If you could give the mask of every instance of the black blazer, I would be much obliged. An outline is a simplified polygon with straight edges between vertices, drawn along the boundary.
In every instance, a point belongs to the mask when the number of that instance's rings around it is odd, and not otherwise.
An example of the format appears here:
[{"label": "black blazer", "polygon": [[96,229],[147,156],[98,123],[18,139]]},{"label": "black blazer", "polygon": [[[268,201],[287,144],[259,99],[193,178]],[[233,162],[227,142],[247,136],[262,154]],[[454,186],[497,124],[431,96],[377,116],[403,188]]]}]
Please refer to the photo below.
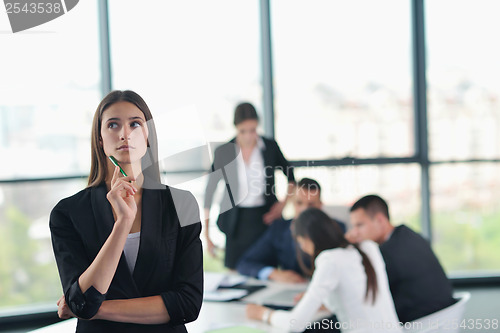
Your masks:
[{"label": "black blazer", "polygon": [[114,221],[111,206],[106,197],[107,191],[105,183],[97,187],[87,188],[70,197],[61,200],[52,211],[50,217],[50,227],[54,252],[66,301],[69,307],[76,316],[87,319],[95,316],[103,300],[137,298],[157,295],[161,296],[172,320],[168,324],[156,325],[144,325],[114,322],[103,320],[78,320],[77,332],[186,332],[184,324],[197,318],[202,304],[203,290],[202,246],[199,236],[201,229],[198,205],[191,193],[166,186],[161,189],[143,189],[141,230],[139,250],[135,268],[131,275],[123,253],[107,294],[102,295],[92,286],[83,295],[78,284],[78,278],[87,269],[98,253],[112,230]]},{"label": "black blazer", "polygon": [[[236,143],[236,138],[233,139],[217,148],[214,153],[214,161],[211,168],[204,198],[204,208],[210,208],[212,203],[215,190],[220,180],[224,179],[226,186],[220,206],[221,214],[218,221],[219,228],[229,236],[234,229],[237,217],[237,209],[233,209],[245,198],[238,198],[238,174],[236,164],[236,158],[239,153]],[[295,182],[293,168],[289,163],[284,156],[275,140],[261,137],[265,147],[262,151],[265,170],[265,180],[266,184],[265,193],[265,204],[269,209],[277,200],[275,193],[275,170],[280,169],[288,179],[288,182]]]},{"label": "black blazer", "polygon": [[384,243],[379,246],[386,265],[387,275],[397,314],[400,320],[405,323],[420,318],[449,306],[454,303],[452,286],[438,260],[432,250],[428,241],[404,225],[401,225],[395,228],[390,238]]}]

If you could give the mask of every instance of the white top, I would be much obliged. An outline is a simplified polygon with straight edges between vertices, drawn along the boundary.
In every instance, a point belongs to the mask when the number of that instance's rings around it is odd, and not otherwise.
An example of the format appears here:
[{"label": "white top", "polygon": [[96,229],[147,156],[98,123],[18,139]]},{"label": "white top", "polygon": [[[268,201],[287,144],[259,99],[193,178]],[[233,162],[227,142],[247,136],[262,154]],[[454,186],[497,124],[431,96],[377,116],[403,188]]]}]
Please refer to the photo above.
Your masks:
[{"label": "white top", "polygon": [[329,311],[336,314],[342,332],[401,332],[398,319],[390,291],[384,262],[377,244],[371,241],[365,241],[360,244],[360,248],[367,254],[376,272],[378,288],[376,300],[373,306],[370,296],[365,303],[366,277],[361,255],[351,244],[346,248],[339,248],[322,251],[315,260],[315,271],[309,286],[300,302],[296,305],[292,311],[275,311],[271,318],[271,324],[295,332],[301,332],[305,329],[312,328],[312,319],[323,303]]},{"label": "white top", "polygon": [[140,241],[140,232],[135,232],[137,233],[130,233],[127,237],[127,239],[124,248],[124,252],[125,256],[130,272],[133,273],[138,254]]},{"label": "white top", "polygon": [[241,154],[237,159],[238,181],[239,198],[244,198],[238,205],[240,207],[256,207],[265,205],[265,200],[264,195],[266,187],[265,178],[265,168],[263,159],[262,150],[265,149],[265,145],[260,135],[257,140],[257,143],[252,152],[248,164],[245,163]]}]

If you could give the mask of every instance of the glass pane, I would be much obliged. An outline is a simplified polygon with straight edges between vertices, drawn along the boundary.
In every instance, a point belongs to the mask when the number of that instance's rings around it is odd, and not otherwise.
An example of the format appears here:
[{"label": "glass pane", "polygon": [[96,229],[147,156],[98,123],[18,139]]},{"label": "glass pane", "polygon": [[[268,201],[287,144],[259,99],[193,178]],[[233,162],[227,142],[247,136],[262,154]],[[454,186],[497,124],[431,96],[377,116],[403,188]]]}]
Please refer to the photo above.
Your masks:
[{"label": "glass pane", "polygon": [[[142,95],[152,110],[159,138],[159,156],[161,160],[173,155],[205,144],[209,141],[223,142],[231,139],[235,134],[233,119],[234,108],[241,100],[253,103],[261,114],[262,89],[260,79],[260,61],[258,1],[243,0],[239,1],[225,0],[206,1],[200,0],[176,1],[142,1],[140,6],[133,0],[111,0],[110,5],[110,24],[114,88],[131,89]],[[123,12],[134,12],[134,20],[127,16]],[[198,166],[194,160],[190,169]]]},{"label": "glass pane", "polygon": [[500,29],[500,2],[496,0],[435,0],[426,2],[427,59],[429,137],[430,157],[434,160],[454,160],[500,158],[500,65],[500,44],[491,41],[497,40]]},{"label": "glass pane", "polygon": [[447,271],[456,275],[472,274],[479,275],[498,274],[500,270],[500,252],[498,248],[500,241],[500,208],[498,204],[498,198],[500,198],[500,163],[465,163],[463,164],[444,164],[431,167],[431,199],[433,230],[433,246],[442,263]]},{"label": "glass pane", "polygon": [[291,160],[339,158],[349,156],[356,157],[409,156],[414,154],[414,143],[411,71],[410,12],[409,1],[393,0],[374,1],[370,0],[333,1],[327,0],[299,1],[277,0],[272,2],[272,20],[275,85],[276,136],[286,156]]},{"label": "glass pane", "polygon": [[0,187],[0,248],[0,289],[2,293],[0,300],[0,311],[6,308],[13,308],[19,306],[32,306],[38,304],[47,304],[55,308],[55,303],[62,294],[62,290],[52,248],[48,221],[52,208],[63,198],[74,194],[86,186],[86,180],[59,181],[27,182],[4,184]]},{"label": "glass pane", "polygon": [[[0,167],[0,179],[29,178],[82,174],[88,174],[90,162],[90,126],[92,117],[100,98],[100,85],[99,44],[97,28],[97,6],[95,1],[82,1],[64,16],[32,29],[14,34],[8,33],[0,33],[1,56],[0,68],[0,153],[2,160]],[[11,28],[2,25],[3,30]]]},{"label": "glass pane", "polygon": [[[407,164],[403,165],[376,165],[358,166],[324,167],[295,168],[296,179],[299,180],[305,176],[317,180],[322,188],[322,201],[325,206],[344,206],[349,208],[362,196],[370,194],[377,194],[386,200],[390,208],[391,221],[394,225],[405,224],[417,232],[421,231],[420,214],[421,205],[420,192],[421,188],[420,181],[420,167],[415,164]],[[279,177],[277,193],[286,193],[286,179]],[[286,213],[290,219],[294,214],[292,205],[287,205]]]}]

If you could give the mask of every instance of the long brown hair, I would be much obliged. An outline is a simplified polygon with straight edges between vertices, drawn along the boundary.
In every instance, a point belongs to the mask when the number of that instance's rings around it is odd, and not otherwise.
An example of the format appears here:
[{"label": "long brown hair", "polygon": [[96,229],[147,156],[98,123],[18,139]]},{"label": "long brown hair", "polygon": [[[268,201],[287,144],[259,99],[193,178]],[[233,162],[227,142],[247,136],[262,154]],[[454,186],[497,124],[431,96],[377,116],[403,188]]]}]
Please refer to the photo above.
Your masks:
[{"label": "long brown hair", "polygon": [[147,152],[141,159],[142,171],[144,178],[145,186],[153,186],[160,183],[160,176],[158,164],[158,158],[157,137],[152,115],[148,106],[141,96],[134,92],[129,90],[122,91],[116,90],[111,92],[100,102],[94,115],[91,134],[91,167],[87,187],[96,187],[103,183],[106,179],[108,171],[108,160],[100,143],[101,139],[101,132],[102,114],[108,107],[115,103],[124,101],[132,103],[140,109],[144,114],[149,133],[148,137]]},{"label": "long brown hair", "polygon": [[[375,301],[377,292],[377,278],[376,273],[366,253],[359,248],[356,244],[352,244],[345,239],[343,232],[339,224],[322,211],[316,208],[309,208],[300,214],[293,222],[293,232],[295,239],[299,236],[308,238],[314,243],[314,253],[311,257],[311,269],[309,273],[313,273],[315,268],[314,263],[317,256],[324,250],[338,248],[345,248],[349,245],[353,245],[361,255],[364,268],[366,275],[366,284],[365,301],[368,301],[371,294],[372,305]],[[302,269],[306,268],[304,263],[302,253],[297,245],[297,258]]]}]

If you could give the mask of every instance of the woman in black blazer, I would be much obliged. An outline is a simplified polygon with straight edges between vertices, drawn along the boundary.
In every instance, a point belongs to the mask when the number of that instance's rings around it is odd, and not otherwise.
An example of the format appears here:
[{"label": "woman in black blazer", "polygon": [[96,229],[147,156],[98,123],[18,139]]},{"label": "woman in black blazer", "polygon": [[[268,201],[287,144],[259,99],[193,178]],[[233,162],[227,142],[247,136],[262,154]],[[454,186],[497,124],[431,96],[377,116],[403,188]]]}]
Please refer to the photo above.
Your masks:
[{"label": "woman in black blazer", "polygon": [[[93,120],[91,149],[92,157],[88,187],[74,195],[60,201],[50,214],[50,227],[53,247],[64,293],[58,303],[60,318],[78,317],[77,332],[186,332],[185,323],[196,320],[201,307],[203,290],[202,249],[199,237],[201,226],[198,207],[192,193],[161,185],[158,163],[156,133],[150,110],[142,98],[132,91],[113,91],[105,97],[98,107]],[[118,167],[114,167],[108,158],[112,154],[128,176],[122,176]]]},{"label": "woman in black blazer", "polygon": [[[226,235],[225,258],[225,266],[234,269],[243,254],[264,232],[273,221],[281,217],[282,211],[288,199],[294,192],[295,181],[293,169],[285,158],[275,140],[262,137],[257,134],[258,118],[255,108],[249,103],[241,103],[235,108],[234,122],[237,132],[237,136],[228,142],[220,146],[215,150],[213,163],[210,173],[205,193],[204,207],[205,213],[205,234],[209,252],[213,254],[214,246],[209,235],[209,216],[215,190],[220,180],[224,179],[226,187],[220,206],[219,216],[217,222],[219,229]],[[275,194],[275,179],[274,174],[277,169],[281,170],[288,179],[287,195],[284,200],[279,202]]]}]

